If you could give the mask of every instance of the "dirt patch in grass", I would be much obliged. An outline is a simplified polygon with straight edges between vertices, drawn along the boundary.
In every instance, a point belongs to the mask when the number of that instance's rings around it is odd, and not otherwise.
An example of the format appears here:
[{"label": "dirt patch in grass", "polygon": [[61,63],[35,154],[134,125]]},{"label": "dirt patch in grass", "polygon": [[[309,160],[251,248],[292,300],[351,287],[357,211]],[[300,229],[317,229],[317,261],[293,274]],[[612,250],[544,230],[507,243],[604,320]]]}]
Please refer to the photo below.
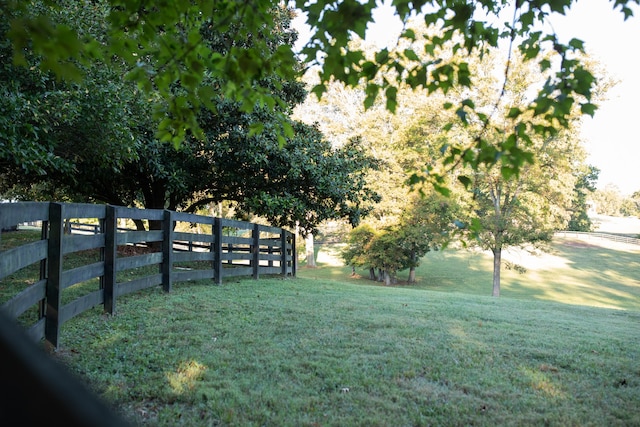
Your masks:
[{"label": "dirt patch in grass", "polygon": [[156,251],[152,248],[144,246],[122,245],[124,246],[118,246],[117,251],[119,256],[130,256],[141,255],[154,252]]},{"label": "dirt patch in grass", "polygon": [[566,239],[562,239],[564,240],[558,240],[562,245],[575,248],[592,248],[599,247],[599,245],[597,245],[580,240]]}]

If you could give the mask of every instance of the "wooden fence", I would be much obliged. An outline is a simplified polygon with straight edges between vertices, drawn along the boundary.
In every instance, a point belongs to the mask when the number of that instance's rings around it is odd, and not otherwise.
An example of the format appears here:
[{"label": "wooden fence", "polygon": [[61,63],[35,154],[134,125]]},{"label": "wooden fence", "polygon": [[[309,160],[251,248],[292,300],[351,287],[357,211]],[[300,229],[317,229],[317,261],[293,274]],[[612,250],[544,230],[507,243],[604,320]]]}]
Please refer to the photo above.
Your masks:
[{"label": "wooden fence", "polygon": [[[177,282],[207,279],[219,285],[225,277],[248,276],[258,279],[260,275],[296,275],[295,237],[291,232],[278,228],[240,221],[162,210],[138,209],[105,205],[26,202],[22,203],[0,203],[0,229],[9,229],[20,223],[41,223],[41,239],[0,252],[0,287],[3,279],[28,266],[39,263],[39,276],[0,307],[10,318],[17,319],[24,313],[37,307],[35,323],[24,325],[26,332],[36,341],[44,339],[57,349],[61,326],[70,319],[96,306],[103,305],[105,312],[115,313],[118,297],[150,287],[161,286],[168,293]],[[64,268],[69,254],[95,249],[99,254],[99,260],[72,268]],[[71,301],[63,298],[65,291],[74,286],[98,278],[98,287]],[[140,231],[117,228],[120,219],[137,220],[161,226],[154,230]],[[72,219],[78,222],[97,222],[98,226],[93,226],[85,233],[65,233],[65,228]],[[151,273],[128,281],[126,271],[143,268],[153,266]],[[132,245],[144,246],[148,250],[123,254],[122,249]],[[203,232],[183,231],[195,228]]]},{"label": "wooden fence", "polygon": [[629,244],[640,245],[640,239],[626,235],[608,233],[596,232],[563,231],[560,231],[555,234],[563,238],[572,237],[584,239],[604,239],[616,242]]}]

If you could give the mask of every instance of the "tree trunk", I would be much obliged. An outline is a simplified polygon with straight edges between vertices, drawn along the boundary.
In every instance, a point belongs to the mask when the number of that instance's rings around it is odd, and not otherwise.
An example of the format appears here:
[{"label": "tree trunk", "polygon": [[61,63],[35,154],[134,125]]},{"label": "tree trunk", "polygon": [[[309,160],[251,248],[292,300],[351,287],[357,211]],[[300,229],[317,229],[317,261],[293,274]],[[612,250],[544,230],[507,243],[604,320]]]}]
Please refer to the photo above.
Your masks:
[{"label": "tree trunk", "polygon": [[411,266],[409,270],[408,284],[409,283],[415,283],[416,281],[416,267],[414,267],[418,264],[417,259],[417,255],[416,251],[412,250],[410,254]]},{"label": "tree trunk", "polygon": [[500,297],[500,284],[501,262],[501,248],[494,248],[493,251],[494,258],[493,267],[493,297]]},{"label": "tree trunk", "polygon": [[[149,220],[148,223],[149,231],[155,231],[163,229],[163,220]],[[162,241],[154,241],[152,242],[147,242],[147,247],[151,249],[154,252],[162,252]]]},{"label": "tree trunk", "polygon": [[375,268],[370,266],[369,271],[370,277],[369,275],[370,280],[377,281],[378,279],[375,272]]},{"label": "tree trunk", "polygon": [[392,277],[390,273],[386,270],[384,272],[384,282],[385,286],[390,286],[392,283]]},{"label": "tree trunk", "polygon": [[314,234],[310,233],[306,236],[306,243],[305,241],[306,251],[306,257],[307,267],[311,268],[315,268],[316,266],[315,258],[314,241],[313,235]]},{"label": "tree trunk", "polygon": [[416,281],[416,268],[412,266],[411,268],[410,266],[409,274],[408,283],[415,283]]}]

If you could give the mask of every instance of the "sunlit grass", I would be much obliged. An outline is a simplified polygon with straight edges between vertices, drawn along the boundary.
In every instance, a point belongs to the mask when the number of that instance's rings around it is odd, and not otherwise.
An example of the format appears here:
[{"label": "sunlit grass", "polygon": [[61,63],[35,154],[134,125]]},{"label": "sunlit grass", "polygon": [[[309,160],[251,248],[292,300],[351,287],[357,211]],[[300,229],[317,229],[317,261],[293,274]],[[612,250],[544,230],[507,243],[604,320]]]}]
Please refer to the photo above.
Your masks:
[{"label": "sunlit grass", "polygon": [[[640,310],[640,246],[614,244],[602,239],[583,240],[558,238],[544,251],[539,250],[532,253],[522,250],[510,250],[503,255],[505,261],[501,276],[501,296],[507,298],[545,300],[577,305]],[[479,295],[490,295],[492,287],[492,254],[478,250],[446,249],[427,253],[417,271],[417,283],[408,285],[402,281],[407,279],[408,272],[399,272],[399,287],[408,286],[419,289]],[[371,284],[368,279],[368,271],[357,269],[357,277],[351,276],[351,268],[343,265],[338,256],[340,247],[333,245],[320,246],[317,269],[307,269],[302,265],[298,274],[303,277],[346,281]]]},{"label": "sunlit grass", "polygon": [[640,425],[640,346],[640,311],[638,307],[638,253],[634,250],[556,243],[547,257],[511,253],[511,261],[524,268],[504,271],[502,298],[491,298],[491,257],[480,252],[453,250],[429,253],[418,273],[419,284],[386,287],[362,278],[351,277],[351,269],[337,262],[335,247],[320,247],[318,269],[300,268],[296,279],[227,280],[221,287],[207,281],[176,284],[169,295],[157,287],[119,298],[117,315],[104,315],[96,308],[63,324],[58,357],[118,411],[136,424],[157,426],[262,425],[285,426],[496,426],[563,426]]},{"label": "sunlit grass", "polygon": [[322,426],[507,425],[637,425],[640,421],[637,405],[640,401],[639,330],[640,313],[560,304],[428,291],[405,287],[388,287],[301,278],[295,279],[244,280],[216,286],[203,282],[177,285],[171,295],[154,288],[121,300],[117,316],[84,315],[66,324],[59,356],[92,387],[130,419],[159,426],[237,425]]}]

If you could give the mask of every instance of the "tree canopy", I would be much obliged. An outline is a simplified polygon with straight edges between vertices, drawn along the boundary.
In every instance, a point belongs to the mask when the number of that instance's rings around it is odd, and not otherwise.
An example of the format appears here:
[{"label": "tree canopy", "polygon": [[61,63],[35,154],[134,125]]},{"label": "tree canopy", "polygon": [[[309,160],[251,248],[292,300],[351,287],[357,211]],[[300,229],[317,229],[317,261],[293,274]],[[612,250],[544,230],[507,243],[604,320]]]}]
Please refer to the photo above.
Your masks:
[{"label": "tree canopy", "polygon": [[[348,45],[355,37],[363,38],[378,0],[341,0],[332,2],[297,0],[292,3],[305,14],[313,33],[300,54],[307,65],[319,65],[319,82],[313,91],[320,96],[325,90],[327,83],[334,79],[353,85],[366,81],[365,106],[370,106],[380,95],[386,99],[386,107],[393,112],[396,108],[398,88],[402,85],[445,94],[474,86],[476,77],[470,70],[465,57],[484,54],[487,49],[507,44],[509,52],[517,51],[527,60],[533,61],[548,78],[523,105],[510,109],[507,115],[516,122],[498,145],[487,142],[493,126],[492,116],[466,97],[456,104],[445,102],[462,124],[481,123],[479,130],[466,145],[455,147],[444,155],[450,164],[464,163],[473,167],[501,162],[503,175],[517,174],[522,166],[531,161],[533,149],[531,135],[549,136],[568,125],[568,115],[577,109],[590,116],[596,111],[591,98],[596,81],[579,57],[585,48],[581,40],[561,41],[546,22],[554,14],[565,14],[575,0],[544,0],[508,2],[497,0],[470,2],[463,0],[392,0],[392,8],[405,25],[414,16],[436,31],[420,35],[407,26],[399,38],[409,46],[393,51],[382,49],[372,58]],[[224,97],[240,103],[242,111],[248,112],[257,107],[272,108],[285,102],[272,88],[255,83],[275,74],[286,82],[298,74],[296,53],[287,43],[271,49],[269,37],[263,36],[275,30],[271,12],[274,0],[254,0],[238,3],[233,0],[196,0],[185,2],[166,0],[108,0],[108,19],[102,34],[89,36],[47,14],[27,13],[37,1],[7,0],[0,5],[3,21],[8,22],[15,64],[28,65],[25,48],[29,46],[44,59],[39,65],[60,77],[77,81],[84,77],[83,65],[100,61],[107,63],[116,58],[126,66],[128,79],[134,82],[150,97],[162,97],[166,102],[155,108],[158,139],[180,146],[190,134],[202,139],[203,131],[197,119],[201,107],[216,111],[214,88],[203,83],[208,77],[216,80]],[[203,42],[207,28],[226,35],[218,40],[225,48],[224,53]],[[633,15],[632,6],[640,0],[613,0],[612,5],[626,19]],[[294,131],[284,112],[280,114],[278,139],[283,143]],[[44,2],[59,7],[95,7],[92,1]],[[441,50],[445,46],[453,52],[465,54],[448,57]],[[540,52],[555,52],[553,59]],[[420,51],[410,45],[419,40]],[[251,39],[250,46],[242,42]]]},{"label": "tree canopy", "polygon": [[[4,114],[0,126],[3,142],[0,149],[0,161],[5,167],[0,175],[0,191],[11,190],[22,197],[104,202],[116,205],[139,205],[149,208],[194,211],[206,205],[232,201],[238,210],[267,218],[274,225],[300,228],[303,232],[310,231],[325,219],[345,218],[355,225],[377,198],[364,179],[366,171],[377,166],[354,139],[336,147],[315,127],[288,118],[292,108],[304,100],[308,92],[296,78],[285,79],[278,73],[263,73],[261,80],[254,82],[282,101],[272,106],[257,106],[246,112],[242,103],[229,97],[220,89],[221,83],[213,74],[204,76],[200,87],[211,89],[209,102],[215,109],[199,106],[195,119],[202,135],[189,132],[177,148],[157,138],[156,131],[163,121],[155,112],[168,109],[171,102],[160,96],[149,98],[149,93],[122,77],[127,74],[126,62],[113,57],[106,65],[100,61],[74,64],[85,76],[78,82],[57,79],[41,67],[46,60],[27,49],[24,59],[30,65],[26,73],[10,61],[12,46],[5,41],[0,59],[0,90],[5,96],[0,102]],[[258,39],[251,33],[243,40],[234,32],[222,33],[208,26],[201,28],[201,42],[213,51],[226,56],[232,47],[224,41],[233,36],[233,46],[267,46],[269,53],[294,43],[296,34],[290,28],[291,10],[285,7],[273,7],[270,16],[270,29]],[[32,2],[33,8],[22,10],[24,18],[44,13],[89,38],[100,39],[111,15],[108,0],[77,4],[73,2],[52,6],[42,2]],[[174,87],[175,94],[185,94],[184,88]],[[291,130],[283,139],[282,125]],[[236,21],[234,29],[243,28],[244,23]]]},{"label": "tree canopy", "polygon": [[[581,210],[586,212],[586,201],[580,207],[575,193],[578,177],[586,168],[584,151],[578,136],[580,114],[576,106],[567,118],[569,127],[548,135],[528,134],[530,148],[536,152],[536,157],[516,171],[504,164],[499,167],[481,164],[474,167],[442,155],[467,145],[482,132],[487,150],[493,148],[497,154],[499,144],[512,144],[511,156],[518,154],[517,141],[509,140],[509,130],[518,127],[518,118],[509,115],[512,108],[520,108],[527,100],[532,88],[545,78],[531,62],[514,53],[508,60],[498,49],[486,51],[484,56],[469,59],[469,71],[478,76],[475,86],[463,91],[453,91],[446,96],[446,101],[453,103],[471,100],[478,110],[492,113],[493,126],[487,128],[481,120],[471,120],[467,123],[451,121],[456,111],[441,109],[444,94],[427,95],[401,87],[398,106],[402,120],[392,124],[393,143],[385,134],[371,134],[377,127],[376,118],[364,116],[359,126],[372,139],[382,138],[385,142],[376,146],[378,156],[386,158],[382,175],[386,175],[385,185],[392,182],[390,194],[402,197],[398,210],[386,199],[366,221],[379,231],[374,235],[369,235],[361,230],[356,231],[345,255],[345,260],[355,266],[367,265],[392,271],[412,267],[412,263],[403,260],[419,259],[432,246],[433,236],[451,237],[450,226],[457,224],[467,243],[478,243],[481,247],[494,253],[495,296],[499,294],[499,287],[502,250],[511,247],[525,247],[550,238],[555,230],[564,229],[570,214]],[[461,209],[439,209],[443,202],[428,204],[434,197],[432,188],[422,187],[424,209],[411,209],[402,185],[410,175],[415,170],[412,182],[417,184],[426,172],[435,171],[443,178],[434,182],[436,189],[449,194],[449,202],[461,201]],[[506,85],[494,71],[506,60],[510,61],[508,81]],[[328,95],[334,97],[336,90],[333,83],[328,86]],[[605,88],[595,87],[594,96],[601,96]],[[495,99],[496,87],[502,91],[502,97]],[[413,246],[416,250],[413,259],[407,250]],[[362,94],[363,88],[359,87],[354,92]],[[387,224],[382,223],[383,211]],[[388,192],[381,192],[384,199]]]}]

